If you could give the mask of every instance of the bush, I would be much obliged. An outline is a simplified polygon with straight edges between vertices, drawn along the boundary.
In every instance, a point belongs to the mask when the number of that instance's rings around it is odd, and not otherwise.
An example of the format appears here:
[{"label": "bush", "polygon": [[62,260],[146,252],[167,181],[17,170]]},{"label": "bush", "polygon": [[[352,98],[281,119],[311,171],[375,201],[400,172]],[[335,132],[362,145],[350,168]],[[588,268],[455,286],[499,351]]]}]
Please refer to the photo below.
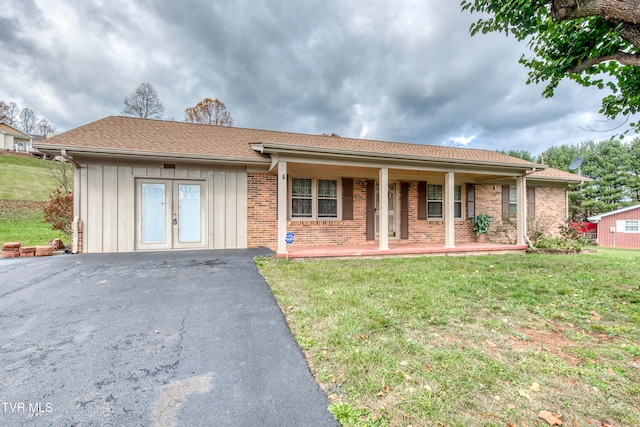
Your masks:
[{"label": "bush", "polygon": [[60,188],[56,188],[52,193],[50,201],[44,208],[45,221],[51,224],[52,229],[61,231],[67,234],[71,235],[72,231],[73,211],[73,194],[70,192],[65,192]]}]

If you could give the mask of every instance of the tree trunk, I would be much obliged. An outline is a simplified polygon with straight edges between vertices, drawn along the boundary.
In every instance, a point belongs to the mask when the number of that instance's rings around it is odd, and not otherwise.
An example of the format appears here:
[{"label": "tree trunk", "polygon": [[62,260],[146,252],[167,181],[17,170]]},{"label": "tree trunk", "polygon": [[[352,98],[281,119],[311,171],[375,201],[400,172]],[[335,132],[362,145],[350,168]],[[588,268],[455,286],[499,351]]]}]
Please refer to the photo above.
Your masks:
[{"label": "tree trunk", "polygon": [[551,15],[554,19],[563,20],[594,16],[600,16],[608,21],[625,22],[632,24],[640,25],[640,0],[553,0],[551,6]]}]

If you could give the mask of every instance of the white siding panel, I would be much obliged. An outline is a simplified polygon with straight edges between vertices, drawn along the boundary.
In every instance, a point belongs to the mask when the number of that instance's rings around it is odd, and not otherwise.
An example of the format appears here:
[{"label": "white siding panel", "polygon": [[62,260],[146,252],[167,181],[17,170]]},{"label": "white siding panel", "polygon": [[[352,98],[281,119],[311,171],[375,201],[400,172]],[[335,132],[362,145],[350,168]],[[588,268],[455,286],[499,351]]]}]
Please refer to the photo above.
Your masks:
[{"label": "white siding panel", "polygon": [[103,237],[102,252],[117,252],[118,240],[118,173],[117,166],[103,166]]},{"label": "white siding panel", "polygon": [[102,187],[103,179],[101,165],[89,165],[87,170],[88,178],[88,203],[87,222],[85,229],[87,244],[87,252],[92,253],[100,253],[103,251],[102,247],[103,241],[102,237],[103,223],[103,191]]},{"label": "white siding panel", "polygon": [[160,169],[160,176],[168,178],[171,178],[175,177],[175,169],[166,169],[162,168],[164,169]]},{"label": "white siding panel", "polygon": [[189,175],[189,171],[186,169],[176,169],[175,172],[175,177],[178,178],[187,178]]},{"label": "white siding panel", "polygon": [[207,239],[208,245],[208,249],[214,249],[214,195],[214,171],[207,171],[206,174],[207,184],[206,182],[207,202],[207,229],[208,234]]},{"label": "white siding panel", "polygon": [[[79,175],[80,175],[80,194],[79,205],[80,209],[77,214],[79,218],[82,223],[83,231],[82,241],[81,244],[83,252],[87,253],[88,251],[87,229],[88,223],[88,169],[87,165],[82,165]],[[74,181],[74,188],[76,184]]]},{"label": "white siding panel", "polygon": [[118,184],[117,188],[118,194],[118,219],[117,223],[118,231],[118,243],[117,252],[130,252],[134,251],[135,233],[135,202],[135,191],[133,173],[131,166],[118,166]]},{"label": "white siding panel", "polygon": [[243,248],[247,247],[247,172],[188,169],[171,169],[126,165],[113,166],[92,164],[82,166],[75,174],[76,182],[74,208],[84,227],[83,251],[87,253],[114,252],[131,252],[135,250],[136,235],[136,178],[198,180],[206,180],[204,199],[206,214],[207,246],[212,249]]},{"label": "white siding panel", "polygon": [[143,167],[133,167],[133,173],[134,177],[146,177],[147,175],[147,168]]},{"label": "white siding panel", "polygon": [[234,172],[226,172],[225,201],[225,248],[236,248],[236,237],[237,209],[237,174]]},{"label": "white siding panel", "polygon": [[248,214],[247,201],[247,173],[237,173],[237,206],[236,217],[237,221],[236,226],[236,248],[247,248],[247,218]]},{"label": "white siding panel", "polygon": [[214,249],[220,249],[225,248],[226,237],[225,236],[225,228],[226,200],[225,196],[226,188],[226,176],[225,172],[219,172],[214,172],[213,193],[214,204],[213,215],[214,225],[213,229],[214,235]]}]

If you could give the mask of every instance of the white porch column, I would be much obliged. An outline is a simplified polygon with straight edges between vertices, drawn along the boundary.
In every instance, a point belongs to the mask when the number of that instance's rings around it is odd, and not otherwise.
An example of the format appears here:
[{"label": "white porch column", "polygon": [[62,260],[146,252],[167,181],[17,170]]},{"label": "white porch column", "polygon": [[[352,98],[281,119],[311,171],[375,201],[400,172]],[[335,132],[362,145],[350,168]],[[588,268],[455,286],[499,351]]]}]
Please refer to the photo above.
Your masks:
[{"label": "white porch column", "polygon": [[445,248],[455,248],[455,195],[455,176],[454,172],[449,172],[445,174],[444,197],[445,246]]},{"label": "white porch column", "polygon": [[527,223],[527,198],[526,177],[522,176],[516,178],[517,200],[517,233],[516,244],[521,245],[526,245]]},{"label": "white porch column", "polygon": [[278,245],[277,254],[285,254],[287,250],[285,239],[287,231],[287,186],[287,161],[278,161],[278,188],[277,186],[278,193]]},{"label": "white porch column", "polygon": [[388,219],[389,221],[388,204],[388,190],[389,186],[388,173],[388,168],[381,168],[379,172],[379,207],[380,211],[378,212],[379,220],[379,250],[388,250],[389,228]]}]

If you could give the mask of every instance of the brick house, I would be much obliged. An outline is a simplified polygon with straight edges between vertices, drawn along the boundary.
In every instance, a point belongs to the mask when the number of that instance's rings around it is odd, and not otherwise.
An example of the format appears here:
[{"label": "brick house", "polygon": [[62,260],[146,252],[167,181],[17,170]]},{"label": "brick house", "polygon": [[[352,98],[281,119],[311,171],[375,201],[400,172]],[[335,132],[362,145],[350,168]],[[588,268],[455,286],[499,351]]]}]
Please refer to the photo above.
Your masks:
[{"label": "brick house", "polygon": [[588,218],[589,221],[597,223],[597,242],[600,247],[616,248],[640,249],[640,205],[635,205]]},{"label": "brick house", "polygon": [[495,218],[489,233],[489,241],[513,245],[526,246],[527,223],[541,223],[553,234],[568,216],[568,187],[581,183],[582,177],[487,150],[389,142],[118,117],[108,117],[37,143],[39,151],[64,157],[75,165],[74,192],[74,249],[79,252],[123,252],[188,248],[238,248],[266,246],[282,253],[286,252],[285,233],[294,231],[297,248],[318,245],[373,245],[380,251],[388,250],[390,245],[433,244],[445,249],[475,240],[471,220],[476,213],[487,213]]}]

